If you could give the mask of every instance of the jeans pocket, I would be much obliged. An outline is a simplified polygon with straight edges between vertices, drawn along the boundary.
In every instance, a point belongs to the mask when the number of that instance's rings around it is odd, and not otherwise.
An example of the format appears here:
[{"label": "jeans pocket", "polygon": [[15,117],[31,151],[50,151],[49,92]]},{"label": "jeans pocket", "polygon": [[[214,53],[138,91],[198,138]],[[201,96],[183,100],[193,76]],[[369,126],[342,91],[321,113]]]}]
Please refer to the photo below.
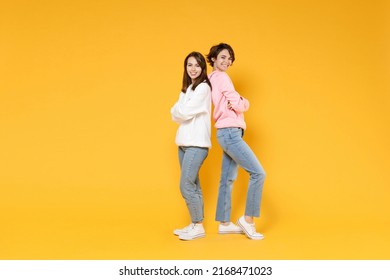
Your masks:
[{"label": "jeans pocket", "polygon": [[230,128],[229,131],[228,137],[226,139],[228,144],[233,144],[238,142],[242,140],[242,129],[238,128]]}]

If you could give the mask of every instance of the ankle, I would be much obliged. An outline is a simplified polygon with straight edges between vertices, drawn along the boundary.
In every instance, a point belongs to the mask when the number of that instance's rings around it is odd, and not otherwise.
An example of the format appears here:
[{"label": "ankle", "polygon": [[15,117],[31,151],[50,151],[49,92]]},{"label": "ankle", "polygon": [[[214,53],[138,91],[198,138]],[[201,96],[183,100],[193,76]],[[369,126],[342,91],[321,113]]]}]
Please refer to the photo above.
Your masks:
[{"label": "ankle", "polygon": [[252,216],[244,216],[245,221],[249,224],[253,224],[254,222],[254,220]]}]

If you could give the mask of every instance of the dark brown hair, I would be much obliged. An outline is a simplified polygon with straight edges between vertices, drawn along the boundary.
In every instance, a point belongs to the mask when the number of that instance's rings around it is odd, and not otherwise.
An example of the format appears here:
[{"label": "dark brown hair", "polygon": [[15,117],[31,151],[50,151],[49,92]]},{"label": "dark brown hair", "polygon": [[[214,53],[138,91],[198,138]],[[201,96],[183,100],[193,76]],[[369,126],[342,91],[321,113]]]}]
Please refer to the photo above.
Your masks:
[{"label": "dark brown hair", "polygon": [[[184,61],[184,69],[182,87],[182,92],[185,93],[189,86],[192,85],[192,90],[195,90],[198,85],[203,82],[206,82],[210,87],[211,89],[211,84],[208,78],[207,73],[207,65],[205,59],[201,53],[197,52],[190,52],[192,53],[188,54]],[[193,84],[192,83],[192,78],[188,75],[187,70],[187,64],[188,60],[190,57],[194,57],[201,68],[202,72],[201,73],[195,80]]]},{"label": "dark brown hair", "polygon": [[216,59],[218,55],[222,50],[226,49],[229,53],[231,57],[232,61],[232,65],[235,59],[235,56],[233,48],[229,45],[225,43],[221,43],[219,44],[211,47],[211,48],[208,55],[207,53],[207,61],[212,67],[214,66],[214,62],[212,60],[213,58]]}]

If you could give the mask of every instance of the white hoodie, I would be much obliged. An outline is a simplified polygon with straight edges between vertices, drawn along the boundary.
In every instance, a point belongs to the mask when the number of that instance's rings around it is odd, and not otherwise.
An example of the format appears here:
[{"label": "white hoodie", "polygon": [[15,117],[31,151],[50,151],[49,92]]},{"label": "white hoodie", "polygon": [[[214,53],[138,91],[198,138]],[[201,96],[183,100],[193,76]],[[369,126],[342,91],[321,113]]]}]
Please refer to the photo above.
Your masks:
[{"label": "white hoodie", "polygon": [[207,148],[211,147],[211,91],[210,86],[204,82],[197,86],[195,90],[192,90],[192,85],[188,86],[186,93],[181,92],[178,100],[171,110],[172,119],[181,125],[178,128],[175,141],[178,146],[184,146],[207,147]]}]

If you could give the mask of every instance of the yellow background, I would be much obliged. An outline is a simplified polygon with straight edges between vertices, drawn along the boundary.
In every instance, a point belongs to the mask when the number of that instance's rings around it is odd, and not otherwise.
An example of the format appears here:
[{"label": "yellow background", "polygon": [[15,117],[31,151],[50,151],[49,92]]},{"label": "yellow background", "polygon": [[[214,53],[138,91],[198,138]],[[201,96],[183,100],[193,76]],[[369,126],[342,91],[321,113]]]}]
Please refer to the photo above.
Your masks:
[{"label": "yellow background", "polygon": [[[385,1],[310,0],[178,1],[83,0],[65,1],[2,1],[0,8],[0,259],[390,259],[390,181],[389,177],[390,139],[390,87],[389,80],[390,50],[389,7]],[[179,242],[171,230],[189,224],[189,216],[179,192],[179,167],[174,139],[177,125],[171,121],[170,108],[177,99],[181,85],[183,59],[192,50],[208,53],[210,46],[225,41],[233,46],[237,59],[229,73],[238,91],[252,102],[246,117],[248,128],[245,138],[260,159],[267,173],[262,206],[262,217],[256,220],[258,229],[267,237],[262,241],[251,241],[240,235],[219,236],[214,216],[222,153],[213,134],[213,146],[201,172],[205,204],[206,238],[190,242]],[[232,218],[236,220],[243,212],[248,176],[241,170],[234,189]]]}]

